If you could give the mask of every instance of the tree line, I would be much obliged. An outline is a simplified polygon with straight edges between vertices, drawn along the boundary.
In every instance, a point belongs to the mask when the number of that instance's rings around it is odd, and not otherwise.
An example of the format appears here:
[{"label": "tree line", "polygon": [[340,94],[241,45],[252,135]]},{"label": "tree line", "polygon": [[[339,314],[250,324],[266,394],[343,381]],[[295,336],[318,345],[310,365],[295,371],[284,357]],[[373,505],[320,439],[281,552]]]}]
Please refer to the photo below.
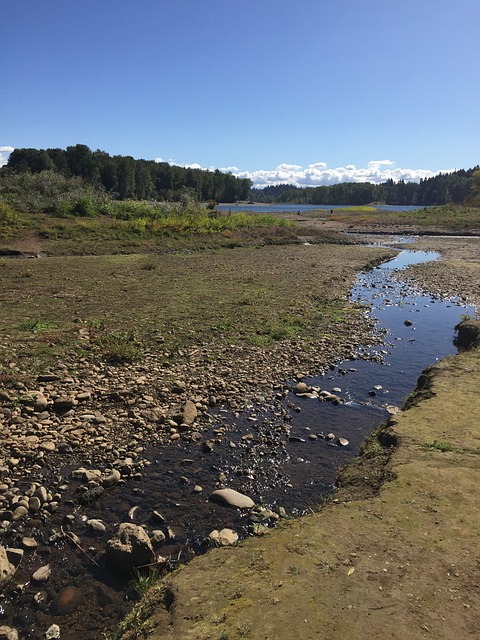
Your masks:
[{"label": "tree line", "polygon": [[431,178],[421,179],[419,183],[389,180],[379,185],[367,182],[360,183],[346,182],[328,186],[308,187],[303,187],[287,184],[266,187],[262,189],[252,189],[250,195],[251,199],[257,202],[272,203],[352,205],[366,205],[372,203],[382,203],[403,206],[417,205],[424,206],[467,202],[473,194],[473,173],[480,171],[478,166],[472,169],[455,171],[451,173],[441,173]]},{"label": "tree line", "polygon": [[87,145],[79,144],[62,149],[56,148],[42,149],[22,148],[14,150],[10,155],[7,165],[1,169],[1,174],[38,173],[45,171],[55,171],[67,177],[80,177],[89,185],[102,188],[109,194],[119,199],[154,200],[178,201],[187,194],[201,201],[214,201],[231,203],[250,198],[251,180],[238,178],[229,173],[192,168],[187,168],[151,160],[135,159],[130,156],[112,155],[100,150],[92,151]]}]

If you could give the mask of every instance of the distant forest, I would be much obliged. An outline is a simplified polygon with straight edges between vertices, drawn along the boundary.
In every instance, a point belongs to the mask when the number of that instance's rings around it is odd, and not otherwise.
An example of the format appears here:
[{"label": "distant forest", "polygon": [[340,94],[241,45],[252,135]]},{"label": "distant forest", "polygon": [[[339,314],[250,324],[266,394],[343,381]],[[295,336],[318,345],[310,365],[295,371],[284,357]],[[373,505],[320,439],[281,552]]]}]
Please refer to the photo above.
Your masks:
[{"label": "distant forest", "polygon": [[284,184],[251,190],[250,197],[254,202],[271,203],[353,205],[364,205],[372,203],[381,203],[404,206],[415,205],[441,205],[451,203],[462,203],[470,198],[472,191],[472,174],[480,168],[478,166],[472,169],[440,174],[430,178],[420,180],[420,183],[390,180],[378,185],[367,182],[361,183],[346,182],[329,186],[307,187],[298,187],[294,185]]},{"label": "distant forest", "polygon": [[101,150],[92,151],[87,145],[78,144],[64,149],[55,148],[38,150],[29,148],[15,149],[10,155],[7,165],[1,169],[1,174],[6,175],[13,173],[55,171],[67,177],[80,177],[89,185],[102,188],[110,195],[121,200],[131,199],[179,201],[186,193],[201,201],[233,202],[249,199],[252,182],[248,179],[241,179],[218,170],[212,171],[193,168],[185,168],[167,163],[150,160],[135,159],[130,156],[112,156]]},{"label": "distant forest", "polygon": [[180,201],[186,194],[200,201],[212,201],[230,203],[249,200],[265,203],[364,205],[372,203],[383,203],[402,206],[415,205],[423,206],[465,202],[472,196],[473,173],[480,167],[440,174],[423,180],[419,183],[389,180],[381,184],[346,182],[329,186],[303,187],[287,184],[252,189],[252,180],[239,178],[230,173],[177,166],[151,160],[135,159],[130,156],[112,156],[101,150],[92,151],[87,145],[78,144],[66,148],[36,149],[26,148],[14,150],[10,155],[7,165],[0,169],[0,175],[53,171],[68,177],[80,177],[89,185],[102,188],[111,196],[120,200],[130,199]]}]

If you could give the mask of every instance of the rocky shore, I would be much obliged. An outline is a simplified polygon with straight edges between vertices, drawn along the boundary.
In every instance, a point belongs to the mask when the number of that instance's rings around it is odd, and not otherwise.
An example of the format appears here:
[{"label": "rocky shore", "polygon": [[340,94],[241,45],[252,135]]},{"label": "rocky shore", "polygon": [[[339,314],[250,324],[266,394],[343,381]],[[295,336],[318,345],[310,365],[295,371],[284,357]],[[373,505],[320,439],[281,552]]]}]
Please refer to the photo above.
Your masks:
[{"label": "rocky shore", "polygon": [[[113,571],[114,581],[119,568],[160,563],[167,568],[179,553],[190,553],[178,526],[156,510],[144,511],[130,502],[117,513],[102,514],[102,506],[116,493],[135,496],[151,464],[151,446],[170,448],[181,461],[181,452],[191,446],[207,455],[213,447],[229,446],[229,425],[222,412],[247,419],[254,405],[257,413],[270,410],[272,403],[284,398],[296,381],[326,369],[331,362],[362,356],[354,353],[357,345],[382,340],[372,334],[372,324],[359,307],[339,324],[332,319],[315,338],[300,334],[262,346],[213,338],[208,341],[195,340],[174,352],[157,340],[154,348],[144,350],[138,361],[113,363],[96,355],[96,326],[79,323],[75,342],[84,354],[68,349],[46,367],[35,373],[30,358],[26,358],[31,343],[4,331],[0,397],[0,422],[2,438],[0,517],[3,546],[0,567],[5,607],[13,638],[16,629],[27,637],[77,637],[82,628],[81,609],[87,617],[88,603],[95,609],[92,623],[92,639],[109,617],[111,626],[125,610],[123,578],[109,586],[108,572]],[[238,539],[238,524],[227,517],[221,530],[212,530],[206,546],[230,544]],[[249,507],[249,523],[274,522],[285,514],[281,507],[276,510]],[[352,281],[342,275],[332,288],[333,271],[324,276],[333,298],[347,294]],[[91,595],[75,576],[93,570],[105,573]],[[214,470],[208,483],[220,490],[226,485],[222,470]],[[19,285],[32,283],[16,260],[13,273],[20,273]],[[195,476],[187,489],[208,500]],[[72,565],[70,578],[61,560],[67,557]],[[293,259],[287,256],[286,268],[293,269]],[[102,613],[97,602],[108,602]],[[178,481],[184,485],[187,479],[184,472]],[[338,258],[347,253],[336,247]],[[130,527],[118,528],[123,519]],[[149,538],[145,540],[143,527],[147,527]],[[172,466],[172,474],[182,473]],[[264,450],[271,450],[275,439]]]}]

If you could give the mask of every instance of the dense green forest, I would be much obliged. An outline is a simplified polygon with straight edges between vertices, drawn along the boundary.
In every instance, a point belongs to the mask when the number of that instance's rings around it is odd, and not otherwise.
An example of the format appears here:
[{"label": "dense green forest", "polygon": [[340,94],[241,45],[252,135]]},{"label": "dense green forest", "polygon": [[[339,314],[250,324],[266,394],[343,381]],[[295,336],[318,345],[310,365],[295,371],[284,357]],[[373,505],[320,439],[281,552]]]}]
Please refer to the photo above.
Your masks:
[{"label": "dense green forest", "polygon": [[237,178],[230,173],[182,167],[152,160],[137,160],[130,156],[112,156],[101,150],[92,151],[87,145],[78,144],[62,150],[58,148],[44,149],[17,148],[11,153],[7,165],[1,169],[1,175],[8,176],[13,174],[30,173],[35,174],[51,170],[66,177],[80,177],[91,187],[102,187],[108,194],[119,199],[156,200],[179,201],[186,193],[201,201],[233,202],[248,199],[251,186],[251,180]]},{"label": "dense green forest", "polygon": [[419,183],[389,180],[381,184],[345,182],[329,186],[303,187],[286,184],[251,189],[251,180],[238,178],[229,173],[182,167],[152,160],[135,159],[130,156],[112,156],[101,150],[91,151],[87,145],[79,144],[65,148],[33,149],[29,148],[15,149],[10,155],[7,165],[0,170],[0,178],[50,172],[66,178],[78,178],[92,188],[101,189],[111,197],[121,200],[179,201],[188,197],[200,201],[233,202],[249,200],[267,203],[362,205],[376,202],[402,206],[415,205],[424,206],[466,202],[472,195],[473,174],[480,168],[443,173],[430,178],[422,179]]},{"label": "dense green forest", "polygon": [[450,173],[441,174],[422,180],[418,183],[390,180],[378,185],[366,182],[362,183],[346,182],[329,186],[306,187],[284,184],[251,190],[250,198],[256,202],[277,203],[351,205],[364,205],[375,202],[401,206],[416,205],[425,206],[439,204],[462,203],[468,200],[472,194],[472,175],[479,167],[467,170],[461,170]]}]

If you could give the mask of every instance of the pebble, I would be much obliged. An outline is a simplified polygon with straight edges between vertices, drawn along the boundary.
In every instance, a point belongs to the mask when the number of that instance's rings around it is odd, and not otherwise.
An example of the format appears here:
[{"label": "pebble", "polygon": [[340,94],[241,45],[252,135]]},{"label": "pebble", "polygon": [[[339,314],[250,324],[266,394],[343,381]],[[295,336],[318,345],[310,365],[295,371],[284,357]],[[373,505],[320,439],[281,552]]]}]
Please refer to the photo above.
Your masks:
[{"label": "pebble", "polygon": [[52,624],[45,633],[45,636],[46,640],[55,640],[61,637],[60,634],[60,628],[57,624]]},{"label": "pebble", "polygon": [[32,581],[39,583],[44,583],[50,578],[51,572],[50,564],[49,566],[48,564],[41,567],[32,574]]}]

